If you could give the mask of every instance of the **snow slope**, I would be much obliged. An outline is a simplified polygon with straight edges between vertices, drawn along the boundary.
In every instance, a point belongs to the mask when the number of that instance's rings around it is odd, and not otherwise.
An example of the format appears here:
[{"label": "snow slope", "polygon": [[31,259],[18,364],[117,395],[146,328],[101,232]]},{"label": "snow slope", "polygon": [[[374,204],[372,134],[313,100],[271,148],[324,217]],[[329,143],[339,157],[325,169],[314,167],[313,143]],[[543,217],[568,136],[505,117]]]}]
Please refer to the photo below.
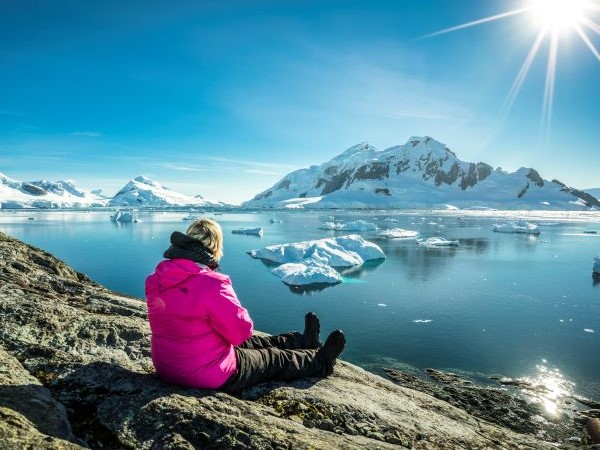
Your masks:
[{"label": "snow slope", "polygon": [[230,206],[225,203],[202,198],[201,196],[197,196],[193,197],[188,195],[176,192],[144,176],[138,176],[127,183],[109,202],[109,206],[150,207],[167,207],[188,206],[211,207],[223,207]]},{"label": "snow slope", "polygon": [[41,180],[28,182],[14,180],[0,173],[0,208],[60,208],[79,207],[106,206],[107,199],[96,194],[77,188],[72,181],[65,181],[51,182],[47,180]]},{"label": "snow slope", "polygon": [[380,151],[365,143],[354,146],[327,162],[290,173],[272,187],[256,195],[253,199],[243,203],[241,207],[300,208],[444,208],[449,204],[462,208],[477,206],[510,209],[583,210],[592,207],[600,209],[600,201],[588,193],[568,187],[557,180],[544,180],[535,169],[522,168],[511,174],[483,163],[471,163],[462,161],[443,144],[429,137],[411,137],[406,144],[396,146]]}]

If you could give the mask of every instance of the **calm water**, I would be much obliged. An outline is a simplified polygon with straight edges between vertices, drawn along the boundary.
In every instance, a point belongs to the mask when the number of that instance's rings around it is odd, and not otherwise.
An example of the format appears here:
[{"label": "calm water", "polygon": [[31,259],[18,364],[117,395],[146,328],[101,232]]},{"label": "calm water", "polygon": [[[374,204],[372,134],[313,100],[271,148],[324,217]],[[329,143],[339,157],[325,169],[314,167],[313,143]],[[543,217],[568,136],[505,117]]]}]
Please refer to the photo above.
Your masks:
[{"label": "calm water", "polygon": [[[384,367],[440,368],[486,377],[496,375],[537,379],[553,375],[560,383],[573,382],[575,392],[600,398],[600,285],[594,285],[591,275],[594,255],[600,254],[600,222],[539,222],[543,233],[538,237],[495,233],[490,230],[496,219],[438,216],[434,214],[386,212],[352,213],[284,213],[226,213],[215,216],[224,229],[225,241],[223,272],[230,275],[241,302],[249,310],[257,329],[273,333],[302,328],[304,312],[314,310],[321,316],[324,338],[331,329],[340,328],[347,333],[348,346],[343,358],[373,370]],[[52,253],[114,290],[143,298],[144,279],[160,260],[172,230],[184,231],[189,223],[181,219],[188,213],[140,212],[141,224],[112,224],[108,212],[0,212],[0,230]],[[383,263],[365,265],[360,271],[346,275],[345,283],[322,290],[300,293],[294,292],[273,275],[267,265],[246,255],[246,251],[263,246],[340,235],[317,227],[332,214],[341,221],[366,219],[386,228],[418,229],[423,237],[438,236],[460,240],[459,248],[429,249],[417,246],[414,241],[377,239],[376,232],[359,233],[380,245],[388,257]],[[261,225],[265,231],[264,238],[231,234],[232,228]],[[271,217],[282,219],[283,223],[269,224]],[[383,222],[393,216],[397,223]],[[597,230],[597,235],[582,232]]]}]

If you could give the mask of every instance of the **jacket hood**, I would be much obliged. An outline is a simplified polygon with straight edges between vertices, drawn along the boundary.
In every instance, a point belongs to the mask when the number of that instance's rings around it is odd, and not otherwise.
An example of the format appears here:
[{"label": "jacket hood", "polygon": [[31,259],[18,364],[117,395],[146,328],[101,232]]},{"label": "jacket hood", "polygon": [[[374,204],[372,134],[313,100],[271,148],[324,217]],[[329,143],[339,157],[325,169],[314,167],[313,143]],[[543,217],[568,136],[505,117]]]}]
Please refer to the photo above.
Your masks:
[{"label": "jacket hood", "polygon": [[169,289],[183,283],[204,269],[203,269],[193,261],[188,259],[172,259],[163,261],[156,267],[154,274],[161,287],[164,289]]}]

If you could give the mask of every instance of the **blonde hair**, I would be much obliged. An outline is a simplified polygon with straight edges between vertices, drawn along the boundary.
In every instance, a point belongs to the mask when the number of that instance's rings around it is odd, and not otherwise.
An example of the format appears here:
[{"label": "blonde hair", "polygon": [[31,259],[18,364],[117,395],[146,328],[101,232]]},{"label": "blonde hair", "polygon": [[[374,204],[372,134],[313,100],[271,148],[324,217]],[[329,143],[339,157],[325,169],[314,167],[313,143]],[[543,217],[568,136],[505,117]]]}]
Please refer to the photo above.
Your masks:
[{"label": "blonde hair", "polygon": [[212,253],[213,257],[218,261],[223,257],[223,236],[221,227],[216,221],[206,218],[202,218],[195,221],[187,228],[186,233],[189,236],[200,241],[209,252]]}]

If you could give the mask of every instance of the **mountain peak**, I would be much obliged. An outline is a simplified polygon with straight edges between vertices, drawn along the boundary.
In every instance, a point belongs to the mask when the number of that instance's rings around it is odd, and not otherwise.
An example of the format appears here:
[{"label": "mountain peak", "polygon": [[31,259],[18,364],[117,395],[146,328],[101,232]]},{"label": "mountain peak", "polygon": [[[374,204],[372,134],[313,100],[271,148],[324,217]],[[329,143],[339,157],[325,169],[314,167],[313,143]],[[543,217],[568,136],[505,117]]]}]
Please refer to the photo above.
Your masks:
[{"label": "mountain peak", "polygon": [[349,148],[335,158],[336,159],[343,159],[351,157],[358,155],[370,156],[379,150],[372,146],[366,142],[362,142]]},{"label": "mountain peak", "polygon": [[456,157],[455,153],[450,150],[446,145],[428,136],[419,137],[417,136],[411,136],[405,145],[410,148],[418,148],[420,149],[425,148],[429,150],[434,150],[446,152]]},{"label": "mountain peak", "polygon": [[133,181],[149,185],[155,185],[155,183],[147,177],[143,175],[140,175],[133,179]]}]

